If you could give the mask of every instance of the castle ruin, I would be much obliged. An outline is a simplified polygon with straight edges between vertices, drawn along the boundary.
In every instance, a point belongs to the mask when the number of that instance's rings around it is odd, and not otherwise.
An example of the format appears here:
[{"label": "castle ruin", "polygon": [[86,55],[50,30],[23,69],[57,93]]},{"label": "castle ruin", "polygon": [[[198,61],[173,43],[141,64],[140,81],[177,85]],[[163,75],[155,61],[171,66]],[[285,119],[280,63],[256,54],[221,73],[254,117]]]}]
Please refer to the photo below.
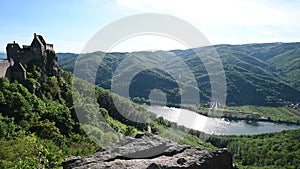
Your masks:
[{"label": "castle ruin", "polygon": [[34,33],[34,38],[30,46],[24,44],[21,48],[18,43],[12,42],[14,43],[8,43],[6,49],[7,56],[7,60],[0,61],[0,77],[6,77],[11,80],[23,81],[26,80],[26,70],[23,65],[33,64],[36,65],[41,72],[51,76],[57,76],[59,71],[57,61],[58,59],[53,48],[53,44],[47,44],[42,36]]}]

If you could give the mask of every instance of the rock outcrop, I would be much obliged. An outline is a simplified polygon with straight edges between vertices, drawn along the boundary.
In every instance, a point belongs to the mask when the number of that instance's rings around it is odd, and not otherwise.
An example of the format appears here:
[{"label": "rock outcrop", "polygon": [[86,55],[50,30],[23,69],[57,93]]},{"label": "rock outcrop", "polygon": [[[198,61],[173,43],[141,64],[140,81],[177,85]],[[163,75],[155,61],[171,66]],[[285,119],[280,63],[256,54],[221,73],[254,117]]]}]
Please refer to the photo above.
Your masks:
[{"label": "rock outcrop", "polygon": [[185,145],[181,145],[158,136],[145,134],[146,135],[140,135],[135,138],[129,138],[120,142],[119,143],[99,152],[98,152],[91,156],[85,157],[72,157],[67,159],[63,166],[66,169],[75,168],[73,169],[98,168],[120,168],[143,169],[158,169],[162,168],[175,169],[183,168],[200,169],[229,169],[233,168],[233,163],[231,154],[225,149],[215,151],[204,149],[200,149]]}]

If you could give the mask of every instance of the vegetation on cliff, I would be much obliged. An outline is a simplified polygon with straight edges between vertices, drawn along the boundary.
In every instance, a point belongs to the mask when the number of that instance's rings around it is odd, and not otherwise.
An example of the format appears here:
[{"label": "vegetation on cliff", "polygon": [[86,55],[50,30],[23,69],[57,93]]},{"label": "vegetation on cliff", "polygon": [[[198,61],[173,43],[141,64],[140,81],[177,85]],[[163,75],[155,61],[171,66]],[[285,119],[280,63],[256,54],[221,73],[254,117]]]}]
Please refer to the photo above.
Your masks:
[{"label": "vegetation on cliff", "polygon": [[[119,114],[112,100],[112,93],[102,88],[90,84],[83,80],[74,78],[71,73],[62,71],[58,77],[52,77],[39,73],[34,65],[27,65],[28,75],[28,79],[20,84],[18,81],[11,82],[6,78],[0,78],[0,168],[55,168],[60,167],[61,163],[69,156],[83,156],[90,155],[102,149],[101,148],[116,142],[126,136],[133,136],[138,133],[151,131],[151,127],[156,130],[160,129],[165,136],[176,138],[180,138],[184,135],[186,135],[184,131],[172,132],[163,132],[162,131],[169,129],[165,125],[165,121],[154,121],[150,123],[138,123],[128,120]],[[190,135],[180,142],[183,144],[190,144],[199,147],[214,147],[208,143],[199,142],[196,136]],[[126,107],[131,105],[145,113],[147,113],[129,100],[117,96],[121,104]],[[83,96],[85,93],[95,93],[97,104],[92,103],[93,98],[88,98]],[[72,88],[77,88],[84,89],[84,93],[76,92],[72,94]],[[116,132],[108,132],[104,129],[109,126]],[[88,121],[78,121],[78,116]],[[100,116],[105,118],[105,121],[98,121]],[[76,81],[76,86],[71,85],[73,80]],[[91,131],[95,137],[89,137]],[[134,114],[134,109],[129,111]],[[75,109],[80,111],[75,113]],[[154,115],[149,115],[156,119]]]},{"label": "vegetation on cliff", "polygon": [[[58,167],[67,156],[88,155],[96,151],[101,149],[101,145],[94,142],[86,135],[84,128],[91,127],[87,125],[81,125],[78,120],[74,108],[85,110],[82,115],[88,118],[102,114],[115,130],[125,135],[134,135],[138,131],[135,127],[121,123],[110,116],[112,108],[110,107],[105,108],[105,104],[109,100],[110,92],[100,88],[89,88],[91,93],[96,91],[98,97],[102,96],[102,99],[98,99],[101,106],[99,112],[92,106],[100,106],[89,104],[89,100],[84,100],[76,99],[76,105],[73,104],[72,93],[72,83],[73,77],[70,73],[62,71],[59,77],[50,77],[39,73],[34,65],[27,65],[28,69],[28,79],[21,84],[17,81],[11,82],[6,78],[0,78],[0,146],[0,168],[35,168],[39,167],[50,168]],[[94,132],[98,132],[102,139],[100,143],[107,144],[113,142],[112,139],[120,139],[120,136],[114,133],[103,132],[100,126],[93,128]],[[79,87],[87,88],[88,83],[82,80],[76,79],[81,82]],[[75,98],[82,98],[79,93],[75,93]]]}]

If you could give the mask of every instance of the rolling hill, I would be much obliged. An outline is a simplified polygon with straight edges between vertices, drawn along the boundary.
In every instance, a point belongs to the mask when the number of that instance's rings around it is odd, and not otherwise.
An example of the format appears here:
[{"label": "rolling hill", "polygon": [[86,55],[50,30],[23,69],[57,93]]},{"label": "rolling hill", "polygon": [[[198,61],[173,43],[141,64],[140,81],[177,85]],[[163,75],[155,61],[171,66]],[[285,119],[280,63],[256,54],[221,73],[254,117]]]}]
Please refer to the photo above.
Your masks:
[{"label": "rolling hill", "polygon": [[[179,86],[194,87],[190,84],[192,80],[188,78],[184,81],[179,83],[170,75],[175,73],[184,75],[188,73],[175,59],[173,63],[165,67],[171,72],[155,69],[155,65],[163,65],[173,57],[183,61],[189,68],[195,77],[198,87],[198,91],[202,102],[209,102],[211,95],[211,87],[207,70],[205,66],[198,56],[205,57],[211,54],[215,48],[222,61],[225,72],[227,85],[227,94],[226,105],[256,105],[281,106],[291,102],[295,103],[300,102],[300,43],[266,43],[264,44],[226,45],[217,45],[213,47],[206,47],[184,50],[158,51],[152,52],[145,51],[141,52],[126,53],[108,53],[98,52],[81,55],[80,64],[80,70],[86,72],[91,71],[91,68],[97,68],[100,58],[104,58],[103,59],[97,72],[95,84],[107,89],[111,89],[111,81],[114,74],[121,67],[123,73],[138,69],[143,70],[132,78],[130,82],[129,92],[129,96],[136,101],[146,101],[152,89],[159,89],[165,93],[169,104],[179,104],[181,95]],[[78,54],[66,53],[58,53],[59,63],[64,70],[73,71]],[[92,72],[85,74],[84,80],[91,80]],[[149,68],[144,70],[145,66]]]}]

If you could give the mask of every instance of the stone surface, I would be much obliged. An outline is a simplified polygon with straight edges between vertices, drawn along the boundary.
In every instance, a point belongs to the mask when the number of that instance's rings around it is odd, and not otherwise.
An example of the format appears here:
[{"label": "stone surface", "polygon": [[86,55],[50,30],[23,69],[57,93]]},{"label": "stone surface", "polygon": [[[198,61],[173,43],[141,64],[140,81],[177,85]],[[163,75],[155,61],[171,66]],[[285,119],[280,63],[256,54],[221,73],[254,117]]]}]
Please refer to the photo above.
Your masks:
[{"label": "stone surface", "polygon": [[146,134],[142,136],[140,135],[136,138],[129,138],[120,142],[119,143],[99,152],[98,152],[91,156],[85,157],[72,157],[67,159],[63,166],[66,169],[72,168],[76,169],[93,168],[117,168],[140,169],[151,169],[170,168],[175,169],[179,168],[204,169],[229,169],[233,168],[232,157],[230,153],[225,149],[215,151],[204,149],[199,149],[185,145],[181,145],[155,135]]},{"label": "stone surface", "polygon": [[10,64],[8,60],[0,60],[0,78],[5,77],[7,73],[8,67],[9,69]]}]

